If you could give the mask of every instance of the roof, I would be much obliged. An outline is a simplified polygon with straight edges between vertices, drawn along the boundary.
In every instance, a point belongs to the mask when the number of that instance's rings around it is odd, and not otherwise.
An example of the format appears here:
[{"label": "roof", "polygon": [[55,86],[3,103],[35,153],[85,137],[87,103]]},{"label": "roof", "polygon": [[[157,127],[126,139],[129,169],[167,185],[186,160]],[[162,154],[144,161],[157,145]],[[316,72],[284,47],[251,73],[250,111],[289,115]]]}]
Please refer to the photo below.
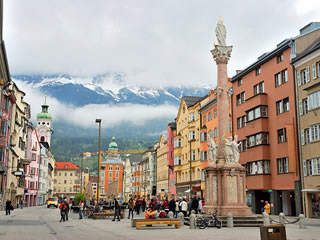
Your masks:
[{"label": "roof", "polygon": [[104,161],[100,163],[102,164],[121,164],[122,166],[123,162],[120,158],[114,158],[112,159],[107,159]]},{"label": "roof", "polygon": [[294,63],[311,53],[319,49],[320,49],[320,37],[317,39],[306,48],[305,50],[292,60],[292,63]]},{"label": "roof", "polygon": [[98,181],[98,176],[89,176],[89,182],[93,182],[97,183]]},{"label": "roof", "polygon": [[55,169],[60,170],[66,170],[70,169],[74,170],[78,170],[80,169],[79,166],[74,164],[70,162],[56,162],[55,165]]},{"label": "roof", "polygon": [[142,161],[142,155],[144,154],[140,153],[136,153],[138,154],[134,154],[128,157],[130,161],[131,166],[132,165],[136,163],[138,163]]},{"label": "roof", "polygon": [[231,82],[233,82],[241,78],[250,72],[256,69],[261,65],[268,61],[274,57],[278,55],[285,50],[290,47],[293,40],[293,38],[289,38],[291,39],[287,39],[278,44],[276,48],[270,52],[267,52],[258,57],[258,60],[243,70],[241,71],[231,78]]},{"label": "roof", "polygon": [[183,96],[185,102],[188,108],[193,106],[200,101],[203,97],[191,96]]},{"label": "roof", "polygon": [[215,96],[214,98],[210,100],[201,106],[200,111],[202,110],[212,103],[216,103],[217,101],[215,100],[217,100]]},{"label": "roof", "polygon": [[176,130],[176,122],[172,122],[167,125],[172,129],[170,130]]}]

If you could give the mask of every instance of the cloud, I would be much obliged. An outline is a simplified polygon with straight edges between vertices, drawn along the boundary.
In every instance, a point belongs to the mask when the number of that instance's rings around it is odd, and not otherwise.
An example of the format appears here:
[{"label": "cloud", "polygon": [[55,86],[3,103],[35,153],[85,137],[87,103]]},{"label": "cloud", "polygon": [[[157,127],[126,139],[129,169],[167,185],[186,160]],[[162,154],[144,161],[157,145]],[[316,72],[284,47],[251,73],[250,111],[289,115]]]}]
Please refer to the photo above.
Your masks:
[{"label": "cloud", "polygon": [[232,0],[220,1],[204,0],[200,1],[190,0],[139,0],[135,1],[121,0],[54,0],[11,0],[4,3],[4,33],[11,72],[15,74],[28,73],[64,73],[81,76],[88,76],[108,72],[127,72],[128,80],[135,84],[150,86],[183,86],[196,85],[200,83],[215,85],[216,79],[216,66],[210,53],[215,41],[215,29],[217,16],[223,16],[227,30],[227,43],[234,46],[228,68],[230,77],[234,75],[236,69],[241,69],[256,60],[259,55],[274,48],[276,44],[287,38],[298,34],[298,29],[313,21],[319,21],[319,14],[315,11],[308,15],[310,8],[319,9],[319,3],[315,0],[298,0],[294,2],[290,0],[278,0],[260,1],[250,0],[242,1]]},{"label": "cloud", "polygon": [[[48,97],[47,102],[49,106],[49,111],[52,115],[54,121],[61,121],[83,127],[98,127],[94,120],[98,119],[102,119],[103,128],[111,128],[121,124],[130,123],[137,125],[142,125],[148,121],[164,119],[174,119],[176,116],[178,111],[177,106],[166,104],[155,106],[136,104],[119,104],[115,105],[109,104],[91,104],[80,107],[64,104],[52,97]],[[44,98],[43,93],[22,81],[16,80],[16,83],[19,89],[23,90],[26,94],[24,100],[31,105],[32,120],[35,122],[37,113],[41,112],[41,106],[44,102]]]}]

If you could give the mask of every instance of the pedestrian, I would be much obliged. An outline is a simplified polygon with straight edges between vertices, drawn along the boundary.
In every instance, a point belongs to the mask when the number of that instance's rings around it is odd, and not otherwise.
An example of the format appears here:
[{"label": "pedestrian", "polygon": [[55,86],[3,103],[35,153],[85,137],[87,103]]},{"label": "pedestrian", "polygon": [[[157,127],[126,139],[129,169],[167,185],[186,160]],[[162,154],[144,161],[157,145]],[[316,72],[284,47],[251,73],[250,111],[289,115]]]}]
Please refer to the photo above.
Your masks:
[{"label": "pedestrian", "polygon": [[131,197],[128,203],[129,214],[128,215],[128,219],[130,219],[130,213],[133,219],[134,204],[134,202],[132,198],[133,197]]},{"label": "pedestrian", "polygon": [[144,197],[141,202],[141,211],[144,212],[145,212],[146,208],[146,202]]},{"label": "pedestrian", "polygon": [[198,209],[199,205],[198,198],[197,200],[196,196],[194,196],[191,203],[191,209],[190,213],[193,209],[197,215],[198,213]]},{"label": "pedestrian", "polygon": [[175,215],[176,205],[176,203],[173,197],[172,198],[169,203],[169,213],[170,211],[174,213],[172,214]]},{"label": "pedestrian", "polygon": [[184,217],[187,217],[188,205],[188,204],[185,198],[182,198],[184,199],[180,202],[179,206],[181,206],[181,211],[184,215]]},{"label": "pedestrian", "polygon": [[163,209],[166,213],[167,215],[169,211],[169,203],[168,198],[167,196],[163,203]]},{"label": "pedestrian", "polygon": [[177,218],[179,211],[180,213],[180,209],[179,202],[180,204],[179,200],[176,200],[175,205],[176,203],[175,212],[175,218]]},{"label": "pedestrian", "polygon": [[267,200],[266,202],[265,200],[264,212],[265,212],[270,215],[271,212],[270,205]]},{"label": "pedestrian", "polygon": [[118,201],[116,197],[114,197],[114,219],[111,221],[115,221],[116,217],[118,222],[119,220],[120,222],[120,209],[121,205],[120,207],[120,202]]},{"label": "pedestrian", "polygon": [[65,216],[65,220],[68,221],[68,215],[70,210],[70,206],[66,198],[64,200],[66,207]]},{"label": "pedestrian", "polygon": [[64,223],[65,221],[66,209],[67,209],[66,205],[64,201],[63,200],[60,204],[59,209],[60,209],[60,213],[61,217],[59,222],[63,221]]},{"label": "pedestrian", "polygon": [[139,196],[136,201],[136,214],[139,215],[140,214],[141,200],[140,201]]},{"label": "pedestrian", "polygon": [[20,199],[20,208],[23,209],[24,202],[22,196]]},{"label": "pedestrian", "polygon": [[199,207],[198,208],[199,213],[203,212],[202,211],[202,199],[200,198],[198,198]]},{"label": "pedestrian", "polygon": [[81,199],[79,205],[79,219],[83,219],[83,215],[84,203]]},{"label": "pedestrian", "polygon": [[11,214],[11,210],[13,210],[13,208],[11,200],[8,199],[6,202],[6,206],[5,211],[6,209],[6,215],[10,215]]}]

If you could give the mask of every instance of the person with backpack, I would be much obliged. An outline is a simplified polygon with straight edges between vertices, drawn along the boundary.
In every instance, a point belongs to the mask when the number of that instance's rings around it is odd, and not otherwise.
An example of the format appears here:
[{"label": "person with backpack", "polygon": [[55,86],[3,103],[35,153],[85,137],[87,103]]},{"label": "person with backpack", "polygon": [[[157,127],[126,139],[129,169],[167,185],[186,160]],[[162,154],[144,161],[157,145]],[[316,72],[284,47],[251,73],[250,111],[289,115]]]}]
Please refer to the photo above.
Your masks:
[{"label": "person with backpack", "polygon": [[68,215],[70,210],[70,206],[68,202],[67,198],[64,198],[64,200],[66,207],[65,216],[65,220],[68,221]]},{"label": "person with backpack", "polygon": [[65,221],[65,217],[67,209],[67,207],[64,201],[62,201],[59,207],[60,211],[60,213],[61,217],[59,222],[63,221],[64,223]]}]

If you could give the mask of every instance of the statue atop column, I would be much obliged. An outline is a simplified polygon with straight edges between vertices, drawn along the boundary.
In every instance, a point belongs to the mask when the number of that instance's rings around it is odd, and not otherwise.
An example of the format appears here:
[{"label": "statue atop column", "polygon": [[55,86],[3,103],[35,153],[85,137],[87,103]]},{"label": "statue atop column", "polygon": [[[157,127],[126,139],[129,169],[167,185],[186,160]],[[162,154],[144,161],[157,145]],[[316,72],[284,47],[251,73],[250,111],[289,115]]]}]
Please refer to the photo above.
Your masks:
[{"label": "statue atop column", "polygon": [[208,164],[213,165],[216,163],[217,151],[217,145],[213,139],[209,136],[208,141],[209,142],[208,145],[208,151],[210,163]]},{"label": "statue atop column", "polygon": [[240,157],[239,145],[242,143],[237,144],[238,140],[237,141],[238,136],[236,134],[233,141],[231,136],[225,139],[225,153],[226,163],[229,164],[234,164],[234,163],[238,164]]},{"label": "statue atop column", "polygon": [[238,137],[236,134],[232,143],[233,151],[234,163],[239,163],[240,155],[239,146],[241,145],[241,141],[239,144],[238,141]]},{"label": "statue atop column", "polygon": [[223,20],[224,19],[220,18],[216,20],[218,21],[215,31],[216,31],[216,36],[218,41],[218,45],[225,46],[226,46],[226,29],[224,23],[223,25]]}]

